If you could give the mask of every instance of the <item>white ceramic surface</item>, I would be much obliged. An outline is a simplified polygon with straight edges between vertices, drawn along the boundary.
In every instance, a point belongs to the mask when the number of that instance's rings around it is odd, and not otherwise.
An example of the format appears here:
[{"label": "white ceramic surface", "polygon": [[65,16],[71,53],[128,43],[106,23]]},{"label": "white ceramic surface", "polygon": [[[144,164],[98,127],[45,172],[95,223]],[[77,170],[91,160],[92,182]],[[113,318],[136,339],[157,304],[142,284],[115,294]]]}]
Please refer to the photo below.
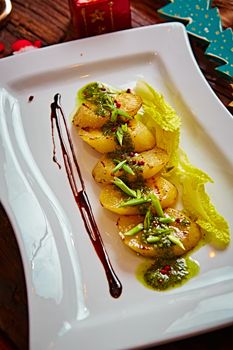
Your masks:
[{"label": "white ceramic surface", "polygon": [[[110,296],[103,268],[96,255],[85,229],[70,189],[64,167],[60,171],[52,159],[52,144],[50,118],[50,105],[56,92],[62,95],[62,105],[71,129],[69,116],[75,104],[75,96],[78,89],[88,82],[99,80],[117,87],[132,87],[138,79],[144,79],[156,89],[161,92],[182,118],[181,146],[187,153],[192,163],[204,170],[214,179],[215,183],[207,186],[208,192],[216,206],[228,221],[232,230],[233,223],[232,214],[233,192],[232,182],[233,168],[232,136],[233,118],[213,93],[195,62],[184,26],[176,22],[123,31],[66,43],[2,59],[0,65],[0,198],[13,225],[22,256],[25,271],[29,305],[30,331],[30,350],[126,349],[152,345],[195,334],[231,323],[233,319],[233,253],[231,244],[227,250],[219,252],[208,246],[203,247],[192,255],[200,263],[201,269],[199,275],[180,288],[160,293],[148,289],[139,283],[135,276],[135,270],[141,260],[124,246],[117,234],[115,223],[116,217],[102,209],[98,201],[99,188],[91,177],[91,170],[99,156],[79,140],[71,130],[75,145],[75,149],[98,226],[115,271],[123,285],[123,294],[116,300]],[[62,157],[58,149],[58,157],[62,165]],[[28,96],[35,96],[29,104]]]}]

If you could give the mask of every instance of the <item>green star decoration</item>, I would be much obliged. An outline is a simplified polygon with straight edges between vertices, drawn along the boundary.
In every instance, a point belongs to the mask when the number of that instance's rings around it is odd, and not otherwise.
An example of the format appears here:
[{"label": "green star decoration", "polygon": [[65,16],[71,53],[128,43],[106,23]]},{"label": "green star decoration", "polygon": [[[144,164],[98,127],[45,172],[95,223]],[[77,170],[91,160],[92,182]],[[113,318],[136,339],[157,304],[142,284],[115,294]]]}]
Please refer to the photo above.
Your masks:
[{"label": "green star decoration", "polygon": [[188,33],[200,39],[209,43],[208,49],[204,53],[226,64],[215,68],[229,78],[233,78],[233,34],[231,29],[229,28],[225,30],[222,29],[221,19],[217,8],[211,8],[212,0],[173,0],[171,3],[158,10],[161,15],[178,20],[188,22],[186,29]]}]

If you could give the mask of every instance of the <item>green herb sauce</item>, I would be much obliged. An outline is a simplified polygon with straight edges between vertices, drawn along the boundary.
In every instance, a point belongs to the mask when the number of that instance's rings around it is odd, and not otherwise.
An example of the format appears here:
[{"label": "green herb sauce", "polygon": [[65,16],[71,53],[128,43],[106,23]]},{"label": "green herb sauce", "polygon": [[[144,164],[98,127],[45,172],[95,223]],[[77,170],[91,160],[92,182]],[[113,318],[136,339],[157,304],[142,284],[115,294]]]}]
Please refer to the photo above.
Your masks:
[{"label": "green herb sauce", "polygon": [[90,101],[91,102],[96,106],[95,113],[98,115],[103,116],[107,115],[108,112],[113,110],[115,108],[114,105],[114,94],[102,84],[95,82],[91,83],[84,87],[85,88],[81,90],[81,96],[82,100]]},{"label": "green herb sauce", "polygon": [[163,291],[168,290],[179,287],[186,283],[190,279],[197,275],[200,269],[199,264],[194,260],[189,257],[181,257],[177,258],[169,259],[163,258],[159,259],[153,262],[149,261],[140,264],[136,272],[137,279],[145,286],[150,289],[158,291]]}]

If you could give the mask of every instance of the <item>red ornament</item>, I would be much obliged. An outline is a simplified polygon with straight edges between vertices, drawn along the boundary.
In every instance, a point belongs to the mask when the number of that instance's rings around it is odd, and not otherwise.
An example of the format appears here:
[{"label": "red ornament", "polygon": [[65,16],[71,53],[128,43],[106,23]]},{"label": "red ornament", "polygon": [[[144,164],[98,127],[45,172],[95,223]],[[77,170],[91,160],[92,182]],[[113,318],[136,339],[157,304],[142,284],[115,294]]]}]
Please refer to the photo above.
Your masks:
[{"label": "red ornament", "polygon": [[36,40],[33,44],[31,41],[23,39],[19,39],[21,40],[18,40],[14,43],[12,45],[12,49],[13,53],[23,52],[35,49],[40,48],[42,44],[40,40]]},{"label": "red ornament", "polygon": [[21,39],[23,40],[18,40],[14,43],[12,45],[12,50],[15,52],[19,51],[26,48],[26,47],[30,47],[33,46],[31,42],[27,40]]},{"label": "red ornament", "polygon": [[42,46],[42,42],[40,40],[36,40],[34,43],[34,47],[39,48]]},{"label": "red ornament", "polygon": [[74,32],[77,38],[91,36],[100,34],[110,32],[121,30],[131,27],[131,21],[130,4],[129,0],[69,0],[73,23]]},{"label": "red ornament", "polygon": [[1,42],[0,43],[0,53],[3,53],[5,49],[5,45]]}]

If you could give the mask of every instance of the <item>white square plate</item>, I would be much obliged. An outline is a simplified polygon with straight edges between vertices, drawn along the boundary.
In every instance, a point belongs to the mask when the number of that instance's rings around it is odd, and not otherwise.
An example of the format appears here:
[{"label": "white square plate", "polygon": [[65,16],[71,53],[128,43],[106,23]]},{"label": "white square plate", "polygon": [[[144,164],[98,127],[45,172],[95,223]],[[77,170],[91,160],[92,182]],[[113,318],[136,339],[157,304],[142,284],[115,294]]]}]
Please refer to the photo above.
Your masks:
[{"label": "white square plate", "polygon": [[[142,286],[135,277],[135,270],[141,260],[124,246],[117,234],[115,223],[117,217],[108,213],[99,205],[98,197],[100,189],[91,178],[91,170],[99,156],[74,136],[75,150],[98,227],[113,267],[123,286],[122,295],[117,299],[110,297],[105,273],[86,232],[79,212],[71,192],[59,149],[58,158],[62,165],[60,171],[52,159],[52,143],[50,119],[50,105],[56,93],[60,93],[68,124],[71,129],[70,114],[74,108],[76,91],[87,82],[99,80],[117,87],[132,87],[138,79],[143,79],[164,95],[182,118],[181,145],[194,165],[207,172],[216,181],[207,188],[213,202],[232,227],[233,188],[232,184],[233,166],[232,140],[233,120],[231,115],[219,101],[208,85],[195,62],[184,26],[175,22],[123,31],[75,41],[7,58],[0,60],[1,81],[0,106],[0,198],[12,222],[21,252],[25,271],[29,306],[30,334],[30,350],[63,349],[125,349],[153,345],[191,335],[228,324],[233,321],[233,256],[232,245],[224,251],[216,251],[210,246],[203,247],[192,255],[200,262],[201,270],[199,275],[180,288],[164,292],[155,292]],[[33,100],[29,103],[29,96],[34,96]]]}]

